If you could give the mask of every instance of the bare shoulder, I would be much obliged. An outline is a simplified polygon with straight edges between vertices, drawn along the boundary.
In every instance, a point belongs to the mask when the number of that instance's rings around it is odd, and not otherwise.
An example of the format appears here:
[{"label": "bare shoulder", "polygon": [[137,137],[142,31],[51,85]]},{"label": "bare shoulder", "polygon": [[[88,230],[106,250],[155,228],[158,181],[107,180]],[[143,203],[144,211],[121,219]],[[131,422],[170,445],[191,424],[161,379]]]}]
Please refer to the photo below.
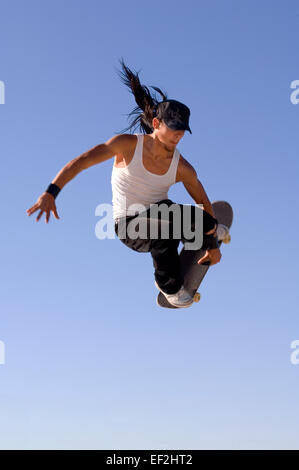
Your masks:
[{"label": "bare shoulder", "polygon": [[125,160],[124,155],[128,155],[128,150],[134,145],[133,143],[137,136],[126,134],[118,134],[109,139],[105,142],[97,145],[88,151],[79,156],[77,159],[80,170],[86,169],[92,166],[103,162],[115,156],[116,156],[116,160]]},{"label": "bare shoulder", "polygon": [[196,171],[193,166],[189,163],[187,159],[185,159],[180,153],[180,157],[177,170],[176,182],[182,182],[185,184],[192,183],[193,179],[197,179],[197,175]]},{"label": "bare shoulder", "polygon": [[113,155],[122,155],[130,150],[136,143],[137,138],[136,135],[132,134],[117,134],[105,142],[106,147],[110,150]]}]

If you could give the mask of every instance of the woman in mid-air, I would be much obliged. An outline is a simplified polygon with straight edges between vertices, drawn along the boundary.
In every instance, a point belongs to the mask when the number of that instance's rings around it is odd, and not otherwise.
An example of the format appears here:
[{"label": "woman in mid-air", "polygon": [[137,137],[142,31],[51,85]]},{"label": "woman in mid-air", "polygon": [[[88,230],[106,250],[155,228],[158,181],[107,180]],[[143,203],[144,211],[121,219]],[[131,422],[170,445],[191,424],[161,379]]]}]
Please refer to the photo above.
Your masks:
[{"label": "woman in mid-air", "polygon": [[[169,234],[167,238],[161,236],[161,219],[156,219],[160,225],[158,236],[152,237],[148,232],[146,237],[130,236],[129,225],[134,219],[141,216],[151,223],[151,209],[153,205],[179,209],[181,228],[188,222],[190,230],[195,227],[195,217],[201,212],[204,255],[197,263],[207,262],[211,265],[218,263],[221,258],[218,242],[217,228],[218,224],[211,204],[194,168],[180,153],[177,147],[186,130],[192,133],[189,125],[190,109],[178,100],[170,99],[158,87],[151,87],[163,97],[160,102],[151,94],[148,88],[140,83],[138,73],[133,73],[121,59],[122,70],[120,74],[121,79],[130,89],[138,106],[129,115],[137,115],[127,129],[78,156],[66,164],[32,207],[26,211],[29,216],[39,210],[37,222],[44,212],[48,223],[51,211],[59,219],[55,202],[57,195],[65,185],[83,170],[114,157],[112,172],[113,215],[115,231],[122,242],[128,247],[139,252],[149,252],[152,256],[156,286],[166,297],[171,304],[177,307],[189,307],[194,300],[184,288],[178,251],[179,242],[187,243],[183,235],[178,239],[174,232],[177,219],[170,217],[168,221]],[[168,198],[169,187],[181,181],[196,204],[191,206],[191,218],[184,217],[186,206],[175,203]],[[140,133],[124,133],[139,124]],[[140,210],[135,209],[139,206]]]}]

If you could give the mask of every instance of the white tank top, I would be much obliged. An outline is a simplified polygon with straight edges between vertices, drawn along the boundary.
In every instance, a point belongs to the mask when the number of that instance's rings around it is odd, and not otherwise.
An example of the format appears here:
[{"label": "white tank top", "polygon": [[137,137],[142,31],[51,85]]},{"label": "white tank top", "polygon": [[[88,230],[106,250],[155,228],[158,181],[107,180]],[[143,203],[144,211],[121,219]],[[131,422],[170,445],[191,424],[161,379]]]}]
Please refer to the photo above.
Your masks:
[{"label": "white tank top", "polygon": [[[144,134],[135,134],[137,137],[137,143],[133,157],[127,166],[122,168],[113,166],[111,178],[112,190],[113,216],[114,220],[124,216],[135,215],[139,205],[141,211],[143,206],[148,209],[150,205],[164,199],[168,199],[168,191],[171,185],[175,184],[176,178],[177,168],[180,156],[179,150],[176,147],[171,162],[168,172],[162,175],[157,175],[150,172],[144,167],[142,159],[143,151]],[[129,208],[133,203],[135,208]]]}]

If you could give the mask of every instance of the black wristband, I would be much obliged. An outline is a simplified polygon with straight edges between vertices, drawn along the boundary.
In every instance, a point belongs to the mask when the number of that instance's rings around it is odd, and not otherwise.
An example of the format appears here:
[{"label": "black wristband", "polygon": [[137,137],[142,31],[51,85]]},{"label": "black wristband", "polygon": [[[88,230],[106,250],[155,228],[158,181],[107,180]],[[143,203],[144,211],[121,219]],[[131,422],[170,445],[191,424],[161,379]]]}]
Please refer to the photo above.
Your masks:
[{"label": "black wristband", "polygon": [[55,184],[53,184],[51,183],[48,187],[45,192],[47,192],[53,196],[54,198],[55,199],[59,193],[61,189]]}]

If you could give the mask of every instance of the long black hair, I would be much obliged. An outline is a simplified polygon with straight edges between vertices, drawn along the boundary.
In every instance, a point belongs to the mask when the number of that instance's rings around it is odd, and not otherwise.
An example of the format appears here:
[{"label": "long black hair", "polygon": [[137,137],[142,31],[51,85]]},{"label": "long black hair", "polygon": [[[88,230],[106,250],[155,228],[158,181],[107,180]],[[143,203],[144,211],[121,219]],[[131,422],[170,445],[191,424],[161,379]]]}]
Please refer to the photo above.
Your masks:
[{"label": "long black hair", "polygon": [[[133,95],[138,106],[134,108],[132,112],[126,115],[129,116],[136,116],[131,122],[128,127],[119,133],[123,133],[134,128],[133,133],[138,126],[140,132],[146,134],[152,133],[153,131],[152,121],[153,117],[158,117],[157,110],[157,106],[159,102],[155,96],[152,96],[147,86],[141,84],[139,79],[138,72],[132,72],[125,64],[122,57],[120,60],[122,71],[117,71],[121,80],[130,90]],[[161,95],[163,100],[167,100],[167,93],[162,92],[160,88],[154,86],[150,86]]]}]

